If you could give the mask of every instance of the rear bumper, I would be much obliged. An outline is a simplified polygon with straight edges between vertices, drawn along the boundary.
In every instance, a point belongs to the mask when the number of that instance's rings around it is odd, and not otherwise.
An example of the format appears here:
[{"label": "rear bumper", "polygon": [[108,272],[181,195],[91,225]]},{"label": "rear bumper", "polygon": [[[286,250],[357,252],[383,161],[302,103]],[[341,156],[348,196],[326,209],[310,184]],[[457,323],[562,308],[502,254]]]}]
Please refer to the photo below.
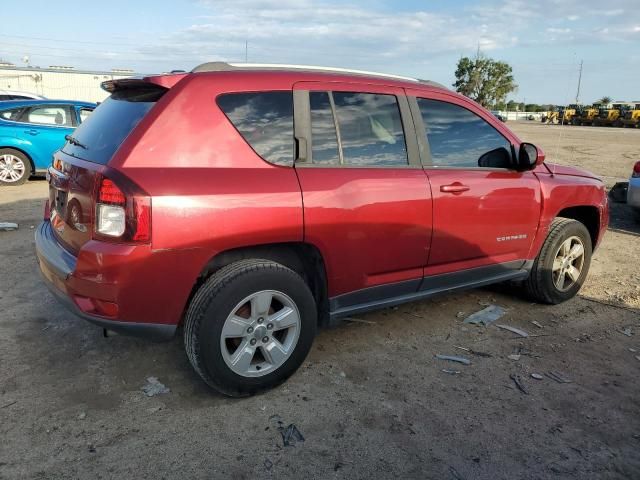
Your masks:
[{"label": "rear bumper", "polygon": [[640,208],[640,177],[631,177],[629,180],[629,184],[627,194],[627,204],[635,208]]},{"label": "rear bumper", "polygon": [[48,288],[59,301],[74,314],[96,325],[122,334],[146,338],[159,341],[169,339],[174,336],[177,326],[173,324],[160,324],[156,323],[124,321],[92,314],[82,310],[75,299],[80,298],[85,298],[87,292],[104,290],[111,291],[115,289],[113,284],[107,285],[84,278],[78,278],[73,274],[76,272],[78,259],[62,247],[54,237],[50,222],[46,221],[39,225],[35,233],[36,255],[42,276]]}]

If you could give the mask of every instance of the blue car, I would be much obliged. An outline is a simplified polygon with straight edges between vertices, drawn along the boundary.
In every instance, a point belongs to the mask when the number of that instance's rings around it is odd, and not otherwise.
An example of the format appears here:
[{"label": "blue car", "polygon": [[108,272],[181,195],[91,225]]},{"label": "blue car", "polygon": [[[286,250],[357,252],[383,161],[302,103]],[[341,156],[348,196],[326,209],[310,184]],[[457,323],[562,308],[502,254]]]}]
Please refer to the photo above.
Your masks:
[{"label": "blue car", "polygon": [[70,134],[96,108],[96,104],[87,102],[56,100],[19,100],[15,101],[0,101],[0,185],[21,185],[32,175],[43,175],[51,162],[53,153],[65,144],[65,136]]}]

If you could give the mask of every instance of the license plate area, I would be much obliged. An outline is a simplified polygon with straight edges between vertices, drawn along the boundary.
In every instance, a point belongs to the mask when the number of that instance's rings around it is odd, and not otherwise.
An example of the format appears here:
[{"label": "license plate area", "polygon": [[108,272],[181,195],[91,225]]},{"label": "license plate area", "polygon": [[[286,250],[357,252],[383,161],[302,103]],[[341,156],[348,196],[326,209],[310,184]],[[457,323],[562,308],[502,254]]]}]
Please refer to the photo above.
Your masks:
[{"label": "license plate area", "polygon": [[65,217],[67,201],[68,192],[63,191],[59,190],[52,186],[50,189],[50,204],[51,210],[56,212],[56,214],[63,218]]}]

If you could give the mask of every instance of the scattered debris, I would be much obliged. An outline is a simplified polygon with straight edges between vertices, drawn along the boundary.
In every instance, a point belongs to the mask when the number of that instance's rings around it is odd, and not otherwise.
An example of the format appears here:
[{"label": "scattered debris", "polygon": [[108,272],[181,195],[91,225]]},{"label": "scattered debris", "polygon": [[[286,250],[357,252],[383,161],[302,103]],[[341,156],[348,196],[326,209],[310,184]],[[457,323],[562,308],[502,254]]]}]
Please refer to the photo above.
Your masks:
[{"label": "scattered debris", "polygon": [[470,365],[471,361],[465,357],[455,356],[436,354],[436,358],[443,360],[446,360],[461,363],[465,365]]},{"label": "scattered debris", "polygon": [[170,389],[160,382],[157,377],[149,377],[145,380],[147,380],[147,384],[142,387],[142,391],[144,392],[146,396],[151,397],[160,394],[166,394],[170,392]]},{"label": "scattered debris", "polygon": [[465,316],[465,312],[464,311],[460,311],[456,313],[456,318],[461,318]]},{"label": "scattered debris", "polygon": [[351,317],[347,317],[343,319],[348,322],[359,323],[374,325],[378,323],[374,321],[373,321],[356,318]]},{"label": "scattered debris", "polygon": [[346,373],[343,371],[341,371],[339,375],[344,378],[346,378]]},{"label": "scattered debris", "polygon": [[545,373],[546,376],[559,383],[572,383],[572,381],[568,379],[561,373],[557,371],[550,371]]},{"label": "scattered debris", "polygon": [[640,361],[640,355],[636,355],[635,358]]},{"label": "scattered debris", "polygon": [[441,370],[441,371],[448,374],[453,375],[460,374],[461,372],[456,370],[444,369]]},{"label": "scattered debris", "polygon": [[522,379],[520,375],[516,374],[511,374],[510,377],[514,382],[517,387],[522,393],[527,394],[528,394],[528,392],[522,382]]},{"label": "scattered debris", "polygon": [[267,470],[271,470],[271,469],[273,466],[273,462],[271,461],[268,458],[264,460],[264,465]]},{"label": "scattered debris", "polygon": [[540,322],[534,320],[534,321],[531,322],[532,324],[541,329],[543,328],[543,325],[539,323]]},{"label": "scattered debris", "polygon": [[453,347],[468,352],[471,354],[482,357],[487,358],[491,358],[492,354],[484,352],[478,351],[472,349],[459,346],[455,346]]},{"label": "scattered debris", "polygon": [[91,453],[95,453],[96,451],[96,449],[94,445],[93,444],[89,444],[88,447],[88,451]]},{"label": "scattered debris", "polygon": [[631,327],[627,327],[620,331],[620,333],[621,333],[628,337],[630,337],[633,335],[633,331],[632,331]]},{"label": "scattered debris", "polygon": [[521,356],[521,354],[512,354],[508,355],[508,358],[512,360],[516,361],[520,360]]},{"label": "scattered debris", "polygon": [[85,419],[86,418],[86,414],[85,412],[81,412],[78,416],[77,418],[81,420]]},{"label": "scattered debris", "polygon": [[501,329],[507,330],[518,335],[522,337],[528,337],[529,335],[528,333],[523,330],[519,329],[515,327],[507,326],[509,325],[496,324],[496,328],[497,327]]},{"label": "scattered debris", "polygon": [[299,442],[301,443],[305,441],[305,439],[301,433],[294,424],[290,424],[286,429],[284,429],[280,432],[282,436],[284,446],[295,446]]},{"label": "scattered debris", "polygon": [[505,314],[506,312],[502,307],[495,305],[490,305],[483,309],[474,313],[465,319],[463,323],[468,324],[476,324],[474,325],[482,324],[487,326],[494,322]]},{"label": "scattered debris", "polygon": [[634,348],[629,348],[628,350],[632,353],[634,353],[638,351]]},{"label": "scattered debris", "polygon": [[0,409],[6,408],[13,405],[17,403],[17,401],[13,401],[11,402],[10,402],[6,404],[1,406]]},{"label": "scattered debris", "polygon": [[0,222],[0,231],[10,231],[17,230],[20,226],[16,223],[8,222]]},{"label": "scattered debris", "polygon": [[536,373],[531,373],[531,377],[537,380],[543,380],[543,375]]},{"label": "scattered debris", "polygon": [[[599,300],[592,298],[581,296],[581,298],[585,300],[603,305],[612,307],[627,310],[636,313],[637,311],[638,310],[633,307],[627,306]],[[604,293],[607,293],[606,289]],[[611,294],[610,291],[609,294]]]}]

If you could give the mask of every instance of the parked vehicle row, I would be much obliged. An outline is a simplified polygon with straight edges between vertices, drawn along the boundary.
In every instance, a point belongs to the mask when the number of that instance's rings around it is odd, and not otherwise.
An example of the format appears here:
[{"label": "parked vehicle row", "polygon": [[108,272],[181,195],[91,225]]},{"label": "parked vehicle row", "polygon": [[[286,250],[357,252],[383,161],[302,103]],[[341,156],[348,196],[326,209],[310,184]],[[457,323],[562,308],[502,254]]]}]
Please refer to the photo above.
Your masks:
[{"label": "parked vehicle row", "polygon": [[572,104],[567,106],[562,106],[555,110],[544,113],[541,120],[543,123],[554,124],[588,126],[638,127],[640,126],[640,104],[635,104],[633,107],[625,104],[614,104],[609,108],[599,105],[588,106]]},{"label": "parked vehicle row", "polygon": [[191,364],[208,385],[230,396],[249,395],[283,382],[301,365],[311,346],[318,325],[332,324],[343,317],[443,293],[502,281],[516,281],[531,298],[552,305],[573,297],[585,281],[593,252],[608,225],[608,205],[603,182],[587,171],[565,166],[546,167],[542,150],[522,141],[497,118],[471,100],[432,83],[400,77],[288,67],[203,64],[190,72],[104,82],[103,86],[111,94],[54,155],[45,219],[36,232],[37,256],[44,279],[56,297],[77,315],[106,329],[156,339],[170,338],[183,323],[185,349]]},{"label": "parked vehicle row", "polygon": [[95,103],[46,99],[44,100],[16,100],[0,102],[0,185],[21,185],[32,175],[43,175],[51,163],[53,153],[64,145],[66,137],[89,116],[96,107]]}]

